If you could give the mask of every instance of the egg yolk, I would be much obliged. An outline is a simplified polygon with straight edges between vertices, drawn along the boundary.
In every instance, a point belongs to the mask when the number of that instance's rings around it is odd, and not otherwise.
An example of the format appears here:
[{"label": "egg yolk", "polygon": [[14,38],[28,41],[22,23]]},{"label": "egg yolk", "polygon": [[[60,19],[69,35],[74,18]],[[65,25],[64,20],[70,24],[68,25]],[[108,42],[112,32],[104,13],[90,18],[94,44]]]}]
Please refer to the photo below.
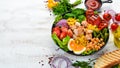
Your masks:
[{"label": "egg yolk", "polygon": [[74,51],[80,51],[84,49],[84,46],[76,44],[74,40],[73,39],[70,43],[70,48]]}]

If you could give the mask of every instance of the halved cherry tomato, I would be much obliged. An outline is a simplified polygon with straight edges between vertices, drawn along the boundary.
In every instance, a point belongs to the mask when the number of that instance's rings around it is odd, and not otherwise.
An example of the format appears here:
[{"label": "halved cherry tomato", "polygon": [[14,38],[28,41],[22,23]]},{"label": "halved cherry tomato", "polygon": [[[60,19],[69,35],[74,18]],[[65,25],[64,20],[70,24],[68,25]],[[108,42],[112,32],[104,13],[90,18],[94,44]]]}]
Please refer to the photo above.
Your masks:
[{"label": "halved cherry tomato", "polygon": [[55,33],[59,38],[60,34],[60,31],[59,30],[56,30],[52,32]]},{"label": "halved cherry tomato", "polygon": [[118,28],[118,24],[116,23],[112,23],[111,26],[111,30],[114,31]]},{"label": "halved cherry tomato", "polygon": [[60,38],[61,40],[67,36],[67,33],[66,32],[62,32],[60,35]]},{"label": "halved cherry tomato", "polygon": [[54,27],[53,29],[53,33],[55,33],[59,38],[60,35],[60,31],[61,33],[60,28],[61,27]]},{"label": "halved cherry tomato", "polygon": [[61,30],[62,32],[66,32],[67,34],[68,28],[63,26],[62,25]]},{"label": "halved cherry tomato", "polygon": [[109,20],[113,17],[108,13],[105,13],[104,12],[103,17],[106,21],[111,21]]},{"label": "halved cherry tomato", "polygon": [[60,30],[60,28],[61,27],[57,26],[53,28],[53,31]]},{"label": "halved cherry tomato", "polygon": [[67,33],[67,35],[71,37],[72,39],[73,35],[73,34],[72,30],[69,29]]},{"label": "halved cherry tomato", "polygon": [[118,21],[120,21],[120,13],[117,13],[115,16],[115,20]]}]

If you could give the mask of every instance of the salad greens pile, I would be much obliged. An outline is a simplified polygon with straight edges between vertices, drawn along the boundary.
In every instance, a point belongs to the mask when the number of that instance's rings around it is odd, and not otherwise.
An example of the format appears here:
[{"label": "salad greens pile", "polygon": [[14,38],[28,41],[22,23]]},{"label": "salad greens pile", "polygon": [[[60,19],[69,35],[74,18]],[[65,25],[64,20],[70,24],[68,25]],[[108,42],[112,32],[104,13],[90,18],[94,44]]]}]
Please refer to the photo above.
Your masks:
[{"label": "salad greens pile", "polygon": [[85,10],[80,8],[73,8],[82,2],[82,0],[77,0],[72,4],[69,3],[69,0],[60,0],[60,2],[58,2],[58,5],[52,8],[54,16],[55,14],[56,16],[54,23],[55,23],[62,19],[73,18],[79,19],[77,20],[80,22],[84,20],[85,20],[86,16],[85,18]]},{"label": "salad greens pile", "polygon": [[60,0],[60,1],[57,6],[53,7],[52,9],[54,14],[56,15],[63,14],[65,12],[67,12],[71,10],[72,6],[69,2],[69,0]]},{"label": "salad greens pile", "polygon": [[83,22],[81,21],[85,20],[86,16],[85,18],[85,10],[80,8],[75,8],[70,11],[72,12],[66,13],[63,17],[64,19],[73,18],[78,19],[79,22]]}]

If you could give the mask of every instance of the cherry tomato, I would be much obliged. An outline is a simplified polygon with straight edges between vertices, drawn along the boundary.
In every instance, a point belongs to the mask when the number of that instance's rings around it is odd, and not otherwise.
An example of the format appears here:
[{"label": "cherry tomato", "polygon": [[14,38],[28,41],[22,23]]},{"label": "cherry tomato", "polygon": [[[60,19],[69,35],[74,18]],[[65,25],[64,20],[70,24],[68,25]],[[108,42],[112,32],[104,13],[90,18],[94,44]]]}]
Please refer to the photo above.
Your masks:
[{"label": "cherry tomato", "polygon": [[107,21],[111,21],[109,20],[113,17],[108,13],[104,13],[103,18]]},{"label": "cherry tomato", "polygon": [[62,32],[60,35],[60,38],[61,40],[67,36],[67,33],[66,32]]},{"label": "cherry tomato", "polygon": [[120,13],[117,13],[115,16],[115,20],[118,21],[120,21]]},{"label": "cherry tomato", "polygon": [[55,33],[59,38],[60,35],[60,31],[61,33],[60,28],[61,27],[54,27],[53,29],[53,33]]},{"label": "cherry tomato", "polygon": [[59,38],[60,34],[60,30],[54,30],[53,33],[55,33]]},{"label": "cherry tomato", "polygon": [[53,28],[53,31],[60,30],[60,27],[57,26]]},{"label": "cherry tomato", "polygon": [[69,28],[67,28],[63,26],[62,25],[61,30],[62,32],[66,32],[67,34],[68,29]]},{"label": "cherry tomato", "polygon": [[73,34],[72,30],[69,29],[67,33],[67,35],[71,37],[72,39],[73,35]]},{"label": "cherry tomato", "polygon": [[118,28],[118,24],[116,23],[112,23],[111,26],[111,30],[114,31]]}]

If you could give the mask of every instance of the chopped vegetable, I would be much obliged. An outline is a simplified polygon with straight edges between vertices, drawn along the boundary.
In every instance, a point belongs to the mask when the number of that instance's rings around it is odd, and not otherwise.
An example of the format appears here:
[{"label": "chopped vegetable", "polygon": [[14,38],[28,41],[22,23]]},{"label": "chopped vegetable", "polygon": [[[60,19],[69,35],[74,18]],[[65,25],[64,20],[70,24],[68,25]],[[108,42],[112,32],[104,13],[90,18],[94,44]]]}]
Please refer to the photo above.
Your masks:
[{"label": "chopped vegetable", "polygon": [[92,30],[99,31],[96,25],[88,24],[87,29]]},{"label": "chopped vegetable", "polygon": [[60,27],[55,27],[54,29],[53,27],[53,32],[51,33],[55,33],[57,36],[58,38],[60,35]]},{"label": "chopped vegetable", "polygon": [[82,0],[76,0],[72,5],[72,6],[76,6],[82,3]]},{"label": "chopped vegetable", "polygon": [[76,18],[76,15],[72,13],[67,13],[62,17],[66,19],[71,18]]},{"label": "chopped vegetable", "polygon": [[58,23],[58,21],[62,19],[62,15],[57,15],[55,19],[54,24]]},{"label": "chopped vegetable", "polygon": [[60,47],[61,48],[66,51],[68,51],[67,45],[69,40],[71,39],[69,38],[71,37],[67,36],[61,41],[54,32],[52,35],[52,37],[54,40]]},{"label": "chopped vegetable", "polygon": [[76,21],[77,20],[73,18],[69,18],[68,17],[67,22],[69,26],[75,25]]},{"label": "chopped vegetable", "polygon": [[108,22],[104,20],[102,20],[102,22],[98,25],[98,29],[101,30],[108,27]]},{"label": "chopped vegetable", "polygon": [[85,14],[85,10],[80,8],[75,8],[74,10],[73,8],[71,13],[75,14],[77,16]]},{"label": "chopped vegetable", "polygon": [[65,19],[63,19],[59,21],[58,22],[55,26],[59,26],[62,27],[63,26],[68,28],[67,20]]},{"label": "chopped vegetable", "polygon": [[61,40],[67,36],[67,33],[66,32],[62,32],[60,35],[60,38]]},{"label": "chopped vegetable", "polygon": [[109,30],[106,28],[102,29],[104,30],[98,31],[93,31],[93,36],[96,38],[103,38],[104,42],[107,42],[109,35]]},{"label": "chopped vegetable", "polygon": [[85,15],[80,15],[79,17],[78,15],[78,20],[80,23],[86,19]]},{"label": "chopped vegetable", "polygon": [[89,62],[81,61],[76,61],[77,62],[73,63],[73,66],[83,68],[92,68],[92,65],[91,67]]},{"label": "chopped vegetable", "polygon": [[52,8],[54,14],[57,15],[62,15],[62,14],[71,10],[72,6],[69,2],[68,0],[60,0],[60,1],[57,5]]}]

